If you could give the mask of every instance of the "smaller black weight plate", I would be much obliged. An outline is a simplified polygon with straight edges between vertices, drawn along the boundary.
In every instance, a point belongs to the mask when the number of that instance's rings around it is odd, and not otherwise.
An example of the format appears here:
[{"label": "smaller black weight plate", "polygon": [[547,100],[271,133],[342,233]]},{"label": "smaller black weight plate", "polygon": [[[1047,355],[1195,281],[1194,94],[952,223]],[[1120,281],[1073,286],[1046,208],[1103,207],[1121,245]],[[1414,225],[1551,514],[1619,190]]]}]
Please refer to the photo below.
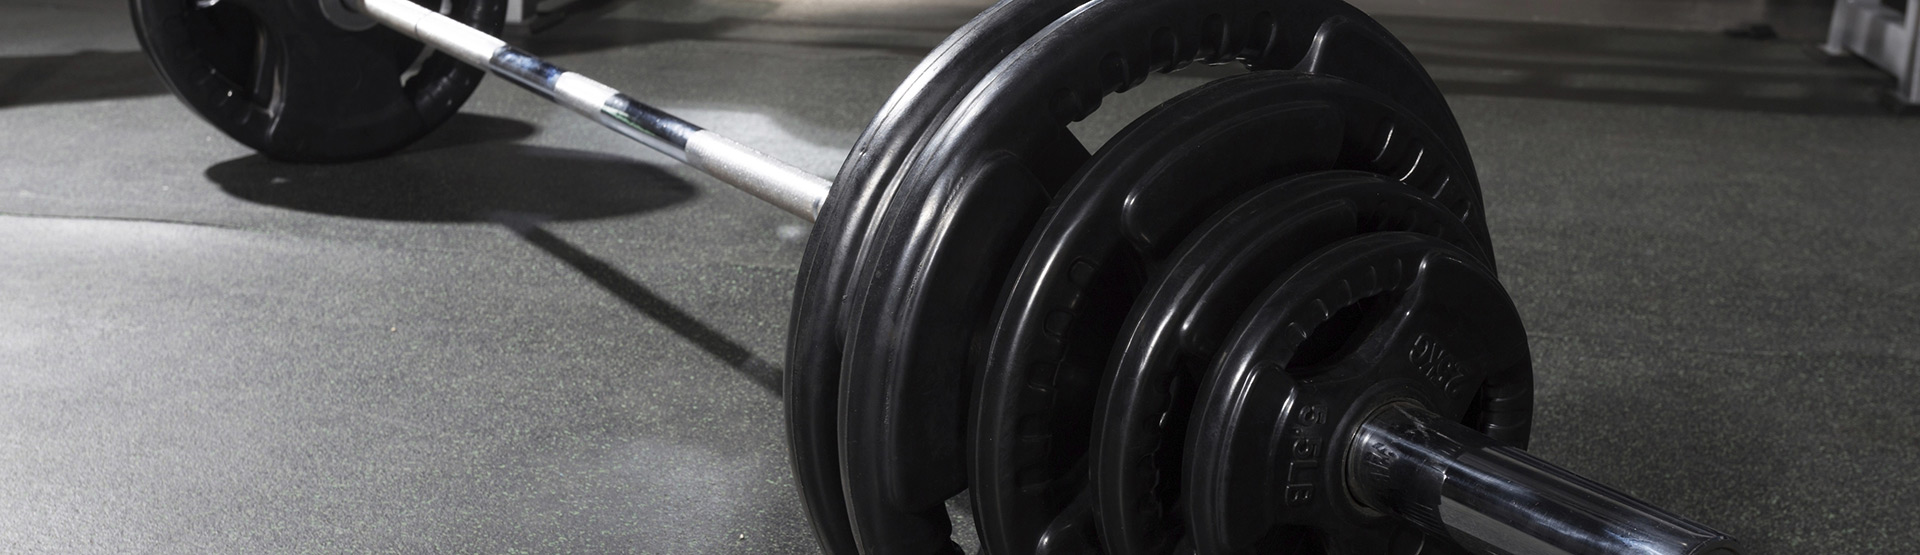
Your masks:
[{"label": "smaller black weight plate", "polygon": [[1238,199],[1190,235],[1139,298],[1122,328],[1109,371],[1102,383],[1093,427],[1092,486],[1097,492],[1104,542],[1111,554],[1165,553],[1182,538],[1184,525],[1175,508],[1178,503],[1182,439],[1197,382],[1236,320],[1268,284],[1322,247],[1359,234],[1386,231],[1414,232],[1433,237],[1480,257],[1485,250],[1470,228],[1439,204],[1399,182],[1360,172],[1323,172],[1272,183]]},{"label": "smaller black weight plate", "polygon": [[[321,0],[223,0],[204,7],[194,0],[129,0],[135,28],[146,53],[169,88],[190,108],[232,138],[275,160],[299,162],[334,162],[378,157],[409,145],[451,117],[486,74],[438,52],[427,57],[410,76],[423,45],[382,27],[353,32],[336,26],[322,14]],[[486,32],[499,33],[504,21],[506,0],[450,0],[449,17]]]},{"label": "smaller black weight plate", "polygon": [[1312,547],[1303,551],[1395,555],[1454,550],[1443,542],[1431,542],[1398,517],[1363,509],[1346,492],[1345,468],[1353,429],[1373,409],[1396,398],[1414,401],[1439,414],[1512,444],[1523,443],[1531,408],[1531,364],[1524,329],[1508,295],[1477,257],[1435,237],[1408,232],[1381,232],[1349,238],[1320,251],[1276,281],[1240,319],[1202,382],[1188,429],[1182,476],[1192,546],[1202,553],[1243,553],[1281,545]]},{"label": "smaller black weight plate", "polygon": [[[1336,168],[1369,172],[1366,178],[1407,198],[1428,198],[1439,206],[1465,206],[1463,214],[1479,214],[1478,198],[1462,165],[1422,123],[1378,93],[1342,79],[1271,70],[1218,79],[1161,104],[1122,130],[1074,177],[1034,229],[1012,272],[1005,298],[994,318],[984,364],[975,380],[970,450],[970,488],[983,543],[996,552],[1017,552],[1034,547],[1045,527],[1072,523],[1057,512],[1078,497],[1080,459],[1087,451],[1096,393],[1122,323],[1150,272],[1162,266],[1176,244],[1216,209],[1244,192],[1285,176]],[[1487,257],[1482,236],[1462,236],[1460,242]],[[1389,182],[1373,174],[1405,175],[1409,182]],[[1236,313],[1210,332],[1222,332]],[[1439,217],[1460,220],[1440,208]]]},{"label": "smaller black weight plate", "polygon": [[841,306],[855,253],[866,237],[868,221],[886,185],[894,181],[910,154],[955,105],[1007,53],[1047,24],[1079,4],[1080,0],[1006,0],[986,9],[936,47],[893,93],[849,153],[814,224],[797,277],[793,307],[790,314],[784,386],[790,457],[799,492],[825,553],[848,554],[858,551],[847,520],[839,466],[838,403],[843,330]]}]

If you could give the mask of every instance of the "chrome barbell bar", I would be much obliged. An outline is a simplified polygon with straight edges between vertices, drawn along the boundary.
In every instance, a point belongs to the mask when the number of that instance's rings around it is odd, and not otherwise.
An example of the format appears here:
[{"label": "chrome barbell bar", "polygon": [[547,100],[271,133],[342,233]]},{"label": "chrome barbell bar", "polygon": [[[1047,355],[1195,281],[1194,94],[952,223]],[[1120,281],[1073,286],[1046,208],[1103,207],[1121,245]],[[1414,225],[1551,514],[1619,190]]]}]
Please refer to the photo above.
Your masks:
[{"label": "chrome barbell bar", "polygon": [[608,128],[707,173],[724,182],[810,221],[815,220],[831,186],[829,181],[639,101],[590,78],[566,70],[513,47],[498,38],[406,0],[343,0],[346,7],[379,23],[440,50],[469,65],[484,68],[550,100],[582,114]]}]

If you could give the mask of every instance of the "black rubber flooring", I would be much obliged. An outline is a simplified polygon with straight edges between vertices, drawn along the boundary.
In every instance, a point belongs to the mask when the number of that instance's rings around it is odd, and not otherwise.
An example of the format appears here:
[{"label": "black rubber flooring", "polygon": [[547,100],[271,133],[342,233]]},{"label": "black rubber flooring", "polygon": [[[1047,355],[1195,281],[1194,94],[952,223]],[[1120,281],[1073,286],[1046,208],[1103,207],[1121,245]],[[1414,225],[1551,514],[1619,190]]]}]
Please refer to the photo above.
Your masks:
[{"label": "black rubber flooring", "polygon": [[[806,224],[494,79],[485,84],[460,118],[425,142],[386,160],[306,167],[268,162],[221,136],[170,97],[135,49],[122,3],[30,1],[0,5],[0,553],[519,552],[801,553],[816,550],[788,474],[778,387],[789,298]],[[1886,78],[1857,64],[1817,65],[1793,41],[1747,42],[1709,34],[1385,17],[1448,91],[1481,172],[1502,277],[1525,316],[1539,373],[1536,454],[1743,538],[1755,553],[1909,553],[1920,540],[1910,518],[1920,499],[1920,120],[1886,116],[1871,100]],[[830,175],[867,120],[922,55],[975,7],[658,1],[579,16],[525,42],[531,50],[821,175]],[[1091,143],[1205,74],[1179,73],[1107,101],[1111,107],[1077,129]]]}]

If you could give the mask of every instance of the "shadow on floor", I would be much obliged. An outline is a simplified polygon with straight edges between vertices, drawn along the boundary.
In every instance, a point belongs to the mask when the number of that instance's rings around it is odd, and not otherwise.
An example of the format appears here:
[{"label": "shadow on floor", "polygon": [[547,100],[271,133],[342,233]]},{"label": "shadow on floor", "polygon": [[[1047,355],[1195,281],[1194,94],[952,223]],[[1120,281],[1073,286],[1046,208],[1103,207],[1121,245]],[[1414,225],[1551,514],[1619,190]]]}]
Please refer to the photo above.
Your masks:
[{"label": "shadow on floor", "polygon": [[168,90],[153,69],[145,54],[139,51],[125,52],[84,51],[71,54],[44,56],[0,57],[0,108],[49,103],[127,98],[168,94]]},{"label": "shadow on floor", "polygon": [[445,128],[400,154],[373,160],[343,164],[286,164],[254,155],[215,164],[204,172],[229,195],[251,202],[299,211],[365,219],[420,222],[479,222],[499,224],[585,276],[616,297],[774,393],[781,391],[780,368],[754,355],[750,349],[658,295],[622,271],[540,227],[544,222],[620,217],[663,209],[695,199],[698,189],[659,167],[596,153],[507,143],[531,134],[532,126],[511,120],[461,114]]},{"label": "shadow on floor", "polygon": [[537,130],[533,125],[520,120],[465,113],[456,113],[438,128],[405,148],[394,156],[402,156],[412,153],[483,143],[508,143],[531,137]]},{"label": "shadow on floor", "polygon": [[347,164],[286,164],[255,155],[219,163],[207,169],[205,175],[229,195],[256,203],[308,212],[367,219],[428,222],[488,222],[498,212],[529,214],[544,220],[575,220],[616,217],[644,213],[686,202],[697,196],[697,189],[656,166],[602,154],[504,142],[531,134],[532,127],[517,121],[461,114],[440,131],[398,155]]},{"label": "shadow on floor", "polygon": [[523,214],[497,213],[493,219],[543,251],[566,264],[633,308],[676,333],[702,350],[740,372],[747,378],[769,391],[777,394],[783,392],[781,366],[757,357],[750,349],[660,296],[616,267],[580,249],[541,227],[539,220]]}]

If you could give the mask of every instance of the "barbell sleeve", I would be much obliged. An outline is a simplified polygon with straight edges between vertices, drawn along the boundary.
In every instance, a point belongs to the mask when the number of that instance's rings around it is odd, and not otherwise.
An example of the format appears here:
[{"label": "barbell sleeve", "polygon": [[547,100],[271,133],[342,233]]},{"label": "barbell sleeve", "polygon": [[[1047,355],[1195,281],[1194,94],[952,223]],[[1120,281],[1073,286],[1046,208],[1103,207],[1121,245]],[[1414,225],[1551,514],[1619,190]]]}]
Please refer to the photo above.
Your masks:
[{"label": "barbell sleeve", "polygon": [[486,69],[541,96],[573,110],[629,138],[709,174],[733,186],[810,221],[814,221],[831,185],[827,180],[641,102],[595,80],[564,69],[508,45],[504,41],[406,0],[346,0],[347,6],[388,27],[431,46],[467,64]]},{"label": "barbell sleeve", "polygon": [[1379,409],[1362,423],[1348,455],[1349,488],[1357,500],[1374,509],[1399,515],[1432,534],[1447,537],[1475,553],[1494,555],[1738,555],[1742,550],[1731,537],[1641,501],[1505,445],[1411,403],[1393,403]]}]

